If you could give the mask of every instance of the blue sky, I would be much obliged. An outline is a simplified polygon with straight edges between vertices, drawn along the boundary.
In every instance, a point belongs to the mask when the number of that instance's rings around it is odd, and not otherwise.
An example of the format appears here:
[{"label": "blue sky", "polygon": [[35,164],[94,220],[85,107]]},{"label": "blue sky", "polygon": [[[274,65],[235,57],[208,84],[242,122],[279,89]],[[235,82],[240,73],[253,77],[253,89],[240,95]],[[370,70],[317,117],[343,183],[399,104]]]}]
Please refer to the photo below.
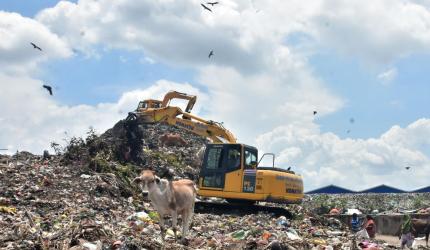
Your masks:
[{"label": "blue sky", "polygon": [[[59,1],[57,0],[39,0],[35,1],[19,0],[5,0],[7,1],[2,1],[0,4],[0,9],[4,11],[13,12],[17,12],[24,16],[31,17],[32,17],[36,14],[41,10],[46,8],[55,6]],[[75,0],[73,0],[69,2],[78,2]]]},{"label": "blue sky", "polygon": [[[367,7],[358,1],[330,5],[321,0],[312,5],[274,0],[270,5],[255,2],[225,0],[209,14],[192,0],[183,0],[172,3],[153,1],[134,2],[129,0],[119,2],[82,0],[65,2],[56,5],[58,1],[0,1],[0,32],[7,35],[0,43],[0,81],[15,83],[6,85],[0,104],[9,108],[0,111],[0,128],[7,132],[0,136],[0,143],[11,149],[20,148],[39,151],[46,147],[47,141],[60,140],[66,129],[70,134],[82,135],[90,125],[103,132],[136,106],[139,100],[162,95],[169,90],[174,89],[199,95],[197,111],[201,116],[223,122],[242,141],[259,146],[261,151],[275,151],[282,166],[303,166],[302,173],[312,183],[308,188],[330,183],[345,184],[352,188],[359,184],[350,183],[345,168],[368,177],[368,185],[381,183],[375,176],[383,174],[387,184],[397,185],[392,177],[406,162],[420,166],[422,171],[430,168],[430,144],[425,138],[430,137],[429,105],[430,33],[424,28],[430,25],[430,6],[413,2],[379,0]],[[33,39],[41,40],[42,53],[24,53]],[[40,86],[45,83],[54,86],[54,96],[50,97]],[[426,182],[418,173],[412,179],[416,187]],[[206,58],[210,48],[217,48],[214,58]],[[18,100],[23,99],[31,109],[24,109]],[[30,96],[26,89],[32,89],[38,93]],[[23,121],[15,113],[23,113]],[[14,62],[3,58],[18,58]],[[319,111],[316,116],[311,115],[313,110]],[[83,26],[86,34],[80,34]]]},{"label": "blue sky", "polygon": [[113,102],[117,100],[123,92],[137,88],[145,88],[152,84],[159,79],[166,79],[179,82],[186,82],[193,78],[192,70],[184,68],[174,68],[170,66],[158,63],[152,64],[144,60],[144,53],[132,52],[125,50],[106,50],[100,49],[100,57],[95,58],[93,57],[89,58],[82,54],[78,54],[70,59],[54,61],[44,65],[44,70],[41,76],[43,80],[54,85],[58,88],[56,98],[60,101],[67,105],[86,104],[92,105],[103,102]]},{"label": "blue sky", "polygon": [[[319,122],[323,131],[332,131],[340,135],[350,129],[348,136],[364,138],[375,137],[387,130],[394,124],[404,126],[420,118],[429,116],[430,97],[430,89],[428,73],[430,69],[430,57],[426,55],[414,55],[398,61],[395,66],[399,75],[385,87],[377,77],[378,72],[368,68],[355,60],[349,60],[332,54],[330,55],[317,55],[311,58],[311,63],[317,75],[327,83],[333,91],[346,98],[347,102],[344,108],[335,113],[323,118]],[[355,121],[352,125],[349,121],[351,116]]]},{"label": "blue sky", "polygon": [[[394,124],[404,126],[419,118],[428,116],[430,103],[430,89],[428,73],[430,69],[430,55],[412,55],[402,59],[389,66],[394,66],[398,72],[398,76],[390,82],[388,86],[384,86],[377,77],[380,72],[355,59],[324,51],[310,57],[309,62],[317,78],[321,79],[332,91],[346,100],[346,104],[341,110],[323,117],[317,116],[316,121],[321,127],[322,132],[333,132],[342,137],[363,138],[376,137],[388,129]],[[56,87],[56,99],[65,105],[88,104],[93,105],[103,102],[112,102],[118,99],[123,92],[136,88],[143,88],[147,87],[159,79],[166,79],[171,81],[197,83],[194,70],[186,67],[174,67],[161,63],[150,64],[144,61],[145,55],[142,51],[131,51],[123,49],[107,49],[100,47],[96,49],[101,55],[97,58],[89,58],[78,52],[71,58],[57,60],[44,64],[39,77],[44,81]],[[54,6],[58,1],[52,0],[30,1],[0,1],[0,10],[19,13],[24,16],[33,17],[41,10]],[[300,34],[295,36],[289,36],[287,43],[297,46],[309,40],[308,36]],[[384,65],[379,65],[379,69],[384,70]],[[349,122],[350,118],[354,118],[354,123]]]}]

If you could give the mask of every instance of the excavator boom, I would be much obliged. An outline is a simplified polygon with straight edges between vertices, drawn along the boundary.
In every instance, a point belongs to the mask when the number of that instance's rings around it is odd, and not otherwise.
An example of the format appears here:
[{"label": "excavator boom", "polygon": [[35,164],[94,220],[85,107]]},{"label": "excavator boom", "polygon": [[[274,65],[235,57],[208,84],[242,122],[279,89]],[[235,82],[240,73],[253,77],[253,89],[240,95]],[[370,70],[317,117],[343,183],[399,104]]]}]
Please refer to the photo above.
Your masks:
[{"label": "excavator boom", "polygon": [[188,95],[188,94],[175,91],[170,91],[165,95],[161,105],[161,107],[168,107],[169,104],[172,99],[181,99],[188,100],[188,103],[186,107],[185,112],[190,113],[196,101],[197,97],[193,95]]},{"label": "excavator boom", "polygon": [[[204,119],[188,112],[191,110],[196,100],[196,96],[189,95],[175,91],[171,91],[166,94],[162,102],[150,99],[141,102],[135,112],[130,114],[128,119],[133,118],[131,117],[138,118],[145,122],[152,123],[165,122],[170,125],[175,125],[202,136],[210,139],[214,143],[236,143],[236,137],[220,123],[213,121]],[[175,98],[190,100],[189,101],[186,108],[186,112],[182,111],[179,107],[173,106],[167,106],[170,101]]]}]

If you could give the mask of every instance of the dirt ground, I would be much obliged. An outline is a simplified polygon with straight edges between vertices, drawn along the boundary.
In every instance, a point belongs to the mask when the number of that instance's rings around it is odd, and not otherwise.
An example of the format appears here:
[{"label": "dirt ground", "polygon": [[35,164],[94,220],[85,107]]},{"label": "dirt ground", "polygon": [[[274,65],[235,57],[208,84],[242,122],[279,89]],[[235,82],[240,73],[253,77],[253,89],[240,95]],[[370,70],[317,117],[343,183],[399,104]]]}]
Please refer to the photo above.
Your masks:
[{"label": "dirt ground", "polygon": [[[389,235],[378,235],[377,233],[376,238],[376,239],[383,240],[390,244],[391,245],[399,246],[400,248],[400,239],[399,241],[398,237]],[[426,238],[420,237],[415,240],[415,246],[426,246],[425,239]],[[428,248],[429,250],[430,248],[430,247]],[[407,249],[406,247],[405,249]]]}]

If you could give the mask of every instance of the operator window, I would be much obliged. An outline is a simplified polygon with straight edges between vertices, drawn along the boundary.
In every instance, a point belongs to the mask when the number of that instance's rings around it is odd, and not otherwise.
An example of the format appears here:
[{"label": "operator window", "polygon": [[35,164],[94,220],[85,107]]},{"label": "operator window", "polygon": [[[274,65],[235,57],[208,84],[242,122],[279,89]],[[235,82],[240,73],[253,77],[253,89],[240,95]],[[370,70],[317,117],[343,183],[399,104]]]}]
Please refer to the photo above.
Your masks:
[{"label": "operator window", "polygon": [[204,176],[203,182],[203,186],[208,187],[223,188],[224,186],[223,178],[223,174],[217,173],[213,173],[206,176]]},{"label": "operator window", "polygon": [[235,149],[231,148],[233,149],[229,149],[228,154],[228,159],[227,157],[228,163],[227,167],[230,169],[233,169],[240,168],[240,166],[241,154],[239,149]]},{"label": "operator window", "polygon": [[221,156],[222,148],[210,148],[209,151],[207,159],[208,159],[207,162],[206,169],[216,169],[220,168],[220,160]]},{"label": "operator window", "polygon": [[254,166],[251,165],[252,162],[256,162],[257,161],[257,157],[256,153],[245,149],[245,169],[253,168]]}]

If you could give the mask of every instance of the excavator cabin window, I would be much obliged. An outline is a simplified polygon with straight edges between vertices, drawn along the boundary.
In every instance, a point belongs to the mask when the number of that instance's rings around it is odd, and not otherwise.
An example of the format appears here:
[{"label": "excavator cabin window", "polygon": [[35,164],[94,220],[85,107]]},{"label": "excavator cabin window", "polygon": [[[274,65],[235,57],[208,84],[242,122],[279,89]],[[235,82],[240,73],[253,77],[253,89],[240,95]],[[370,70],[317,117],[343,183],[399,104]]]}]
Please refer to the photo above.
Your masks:
[{"label": "excavator cabin window", "polygon": [[252,149],[245,148],[244,154],[245,156],[245,163],[244,165],[246,170],[247,169],[255,168],[255,162],[257,162],[257,151]]},{"label": "excavator cabin window", "polygon": [[242,156],[241,151],[241,145],[237,144],[226,144],[222,145],[216,144],[209,144],[206,149],[206,153],[204,159],[203,166],[199,175],[204,179],[202,184],[204,187],[223,188],[225,179],[225,174],[234,171],[239,170],[241,167]]},{"label": "excavator cabin window", "polygon": [[227,167],[230,169],[238,169],[240,168],[241,158],[240,148],[239,147],[237,148],[230,148],[228,151],[227,163]]}]

